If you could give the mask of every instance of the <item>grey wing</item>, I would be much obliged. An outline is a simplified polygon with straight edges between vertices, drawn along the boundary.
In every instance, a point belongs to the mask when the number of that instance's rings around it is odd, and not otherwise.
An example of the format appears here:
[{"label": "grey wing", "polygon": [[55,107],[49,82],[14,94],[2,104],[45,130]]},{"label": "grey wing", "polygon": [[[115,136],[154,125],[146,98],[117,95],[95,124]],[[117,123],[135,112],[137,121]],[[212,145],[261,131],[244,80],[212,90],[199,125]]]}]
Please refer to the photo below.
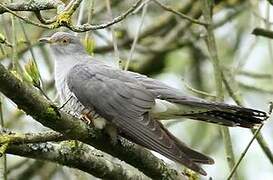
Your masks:
[{"label": "grey wing", "polygon": [[[100,66],[82,64],[84,65],[76,65],[69,73],[67,79],[69,88],[84,106],[92,108],[101,116],[107,120],[113,123],[131,140],[141,145],[157,152],[173,160],[177,161],[194,170],[202,174],[206,174],[203,169],[194,162],[211,163],[211,159],[197,152],[188,149],[184,153],[168,133],[162,126],[160,122],[154,120],[149,117],[149,112],[154,105],[155,96],[140,84],[126,72],[104,68]],[[189,152],[193,154],[185,154]]]}]

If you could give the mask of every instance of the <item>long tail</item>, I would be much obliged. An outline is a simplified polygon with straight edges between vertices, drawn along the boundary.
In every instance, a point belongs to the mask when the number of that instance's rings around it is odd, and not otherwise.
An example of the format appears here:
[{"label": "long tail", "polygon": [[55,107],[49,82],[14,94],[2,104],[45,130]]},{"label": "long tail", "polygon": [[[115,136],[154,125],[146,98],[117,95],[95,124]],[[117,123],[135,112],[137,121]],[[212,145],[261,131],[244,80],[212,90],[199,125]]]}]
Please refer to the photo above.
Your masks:
[{"label": "long tail", "polygon": [[222,125],[229,126],[238,126],[246,128],[252,128],[258,125],[263,123],[263,121],[269,116],[265,112],[253,109],[230,105],[222,103],[218,103],[210,102],[202,101],[204,102],[191,102],[190,104],[196,108],[194,109],[199,109],[195,107],[199,107],[202,109],[199,111],[193,111],[187,114],[183,114],[183,116],[193,119],[200,120],[208,122],[215,123]]},{"label": "long tail", "polygon": [[209,102],[198,98],[189,96],[176,89],[169,86],[161,82],[147,77],[132,73],[143,85],[159,99],[164,100],[173,104],[169,107],[165,108],[160,112],[153,112],[152,115],[155,119],[170,119],[182,117],[188,117],[188,118],[210,122],[228,126],[239,126],[249,128],[255,127],[257,125],[262,123],[268,117],[267,113],[257,110],[236,106],[226,104],[222,103]]},{"label": "long tail", "polygon": [[221,103],[210,102],[202,100],[196,98],[192,99],[186,98],[188,99],[176,99],[174,100],[170,99],[166,100],[169,102],[159,100],[156,104],[165,108],[158,108],[162,110],[155,109],[152,116],[156,119],[170,119],[182,117],[186,117],[191,119],[204,121],[207,122],[214,123],[227,126],[238,126],[246,128],[251,128],[255,127],[263,122],[269,116],[265,112],[253,109]]},{"label": "long tail", "polygon": [[265,112],[253,109],[230,105],[222,103],[200,102],[195,105],[197,105],[206,106],[208,110],[207,111],[207,112],[194,113],[189,116],[194,119],[201,120],[228,126],[238,126],[248,128],[252,128],[258,125],[263,123],[263,121],[269,116]]}]

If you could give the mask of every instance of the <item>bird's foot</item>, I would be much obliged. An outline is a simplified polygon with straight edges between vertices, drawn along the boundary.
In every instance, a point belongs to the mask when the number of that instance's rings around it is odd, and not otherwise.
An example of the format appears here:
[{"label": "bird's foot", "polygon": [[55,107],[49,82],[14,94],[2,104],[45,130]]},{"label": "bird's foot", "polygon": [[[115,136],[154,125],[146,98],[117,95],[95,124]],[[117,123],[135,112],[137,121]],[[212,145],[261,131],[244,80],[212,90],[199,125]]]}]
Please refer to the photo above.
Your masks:
[{"label": "bird's foot", "polygon": [[90,111],[84,110],[83,111],[81,115],[80,114],[80,119],[85,123],[88,125],[93,125],[94,124],[93,120],[92,111],[88,110]]},{"label": "bird's foot", "polygon": [[85,115],[80,115],[80,119],[85,123],[88,125],[94,124],[92,122],[92,118],[91,120]]}]

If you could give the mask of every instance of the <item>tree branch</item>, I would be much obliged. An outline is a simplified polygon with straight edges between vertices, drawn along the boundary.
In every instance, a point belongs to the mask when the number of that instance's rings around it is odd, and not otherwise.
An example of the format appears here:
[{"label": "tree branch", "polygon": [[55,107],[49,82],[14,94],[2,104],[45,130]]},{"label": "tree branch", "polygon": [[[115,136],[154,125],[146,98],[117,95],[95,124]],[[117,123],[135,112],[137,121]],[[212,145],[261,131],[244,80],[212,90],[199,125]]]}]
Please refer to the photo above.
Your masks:
[{"label": "tree branch", "polygon": [[30,0],[27,2],[14,3],[10,3],[6,5],[5,6],[7,8],[3,8],[4,7],[0,7],[0,14],[2,14],[9,11],[7,11],[7,9],[5,9],[8,8],[9,10],[14,11],[34,11],[32,12],[38,11],[54,9],[57,9],[60,5],[64,5],[63,4],[61,1],[55,0],[42,0],[44,1],[38,0]]},{"label": "tree branch", "polygon": [[141,179],[145,180],[151,179],[136,169],[122,161],[114,162],[107,160],[103,153],[84,145],[79,148],[75,148],[70,142],[64,142],[60,144],[48,143],[27,144],[19,145],[12,145],[7,149],[7,153],[41,160],[45,160],[57,163],[71,167],[79,169],[100,178],[107,179]]},{"label": "tree branch", "polygon": [[266,37],[272,39],[273,37],[273,31],[267,30],[268,29],[259,28],[255,28],[252,32],[253,35]]},{"label": "tree branch", "polygon": [[6,143],[18,145],[28,143],[43,143],[51,141],[55,142],[67,140],[71,140],[71,138],[69,138],[62,134],[54,131],[49,131],[37,133],[16,133],[6,129],[1,129],[0,132],[0,144],[2,144]]},{"label": "tree branch", "polygon": [[[74,0],[76,1],[71,1],[71,3],[67,5],[63,11],[52,19],[48,21],[44,20],[38,13],[38,18],[42,23],[45,22],[45,24],[38,23],[29,19],[29,18],[16,14],[14,11],[5,6],[3,5],[5,4],[0,3],[0,8],[4,9],[5,11],[10,13],[20,19],[21,19],[27,23],[39,27],[49,29],[55,29],[61,27],[66,27],[75,32],[86,32],[86,31],[102,29],[109,27],[123,20],[133,13],[135,9],[140,6],[143,0],[139,0],[134,4],[125,12],[119,16],[115,17],[112,21],[109,22],[96,25],[89,24],[85,24],[77,26],[73,25],[71,22],[71,17],[72,15],[78,7],[81,2],[81,0]],[[48,23],[53,22],[50,24]]]},{"label": "tree branch", "polygon": [[103,29],[111,26],[123,20],[133,13],[135,9],[140,6],[143,0],[139,0],[134,4],[125,12],[119,16],[115,17],[112,21],[105,23],[97,25],[87,24],[80,25],[78,26],[71,25],[67,25],[65,26],[75,32],[83,32],[93,30]]}]

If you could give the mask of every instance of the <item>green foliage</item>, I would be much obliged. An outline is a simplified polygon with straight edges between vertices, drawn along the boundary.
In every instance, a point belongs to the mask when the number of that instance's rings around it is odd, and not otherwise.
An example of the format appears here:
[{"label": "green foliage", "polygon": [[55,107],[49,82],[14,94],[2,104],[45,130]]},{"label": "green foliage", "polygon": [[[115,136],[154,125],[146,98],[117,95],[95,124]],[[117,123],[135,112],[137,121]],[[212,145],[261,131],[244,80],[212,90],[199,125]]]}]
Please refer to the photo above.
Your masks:
[{"label": "green foliage", "polygon": [[40,85],[40,80],[39,71],[34,61],[30,59],[26,65],[25,66],[24,80],[27,82],[30,82],[33,86],[38,87],[40,87],[41,83]]},{"label": "green foliage", "polygon": [[0,34],[0,43],[4,43],[6,41],[6,37],[1,33]]},{"label": "green foliage", "polygon": [[85,38],[83,41],[84,46],[87,53],[92,56],[94,55],[95,42],[94,39],[90,38]]}]

